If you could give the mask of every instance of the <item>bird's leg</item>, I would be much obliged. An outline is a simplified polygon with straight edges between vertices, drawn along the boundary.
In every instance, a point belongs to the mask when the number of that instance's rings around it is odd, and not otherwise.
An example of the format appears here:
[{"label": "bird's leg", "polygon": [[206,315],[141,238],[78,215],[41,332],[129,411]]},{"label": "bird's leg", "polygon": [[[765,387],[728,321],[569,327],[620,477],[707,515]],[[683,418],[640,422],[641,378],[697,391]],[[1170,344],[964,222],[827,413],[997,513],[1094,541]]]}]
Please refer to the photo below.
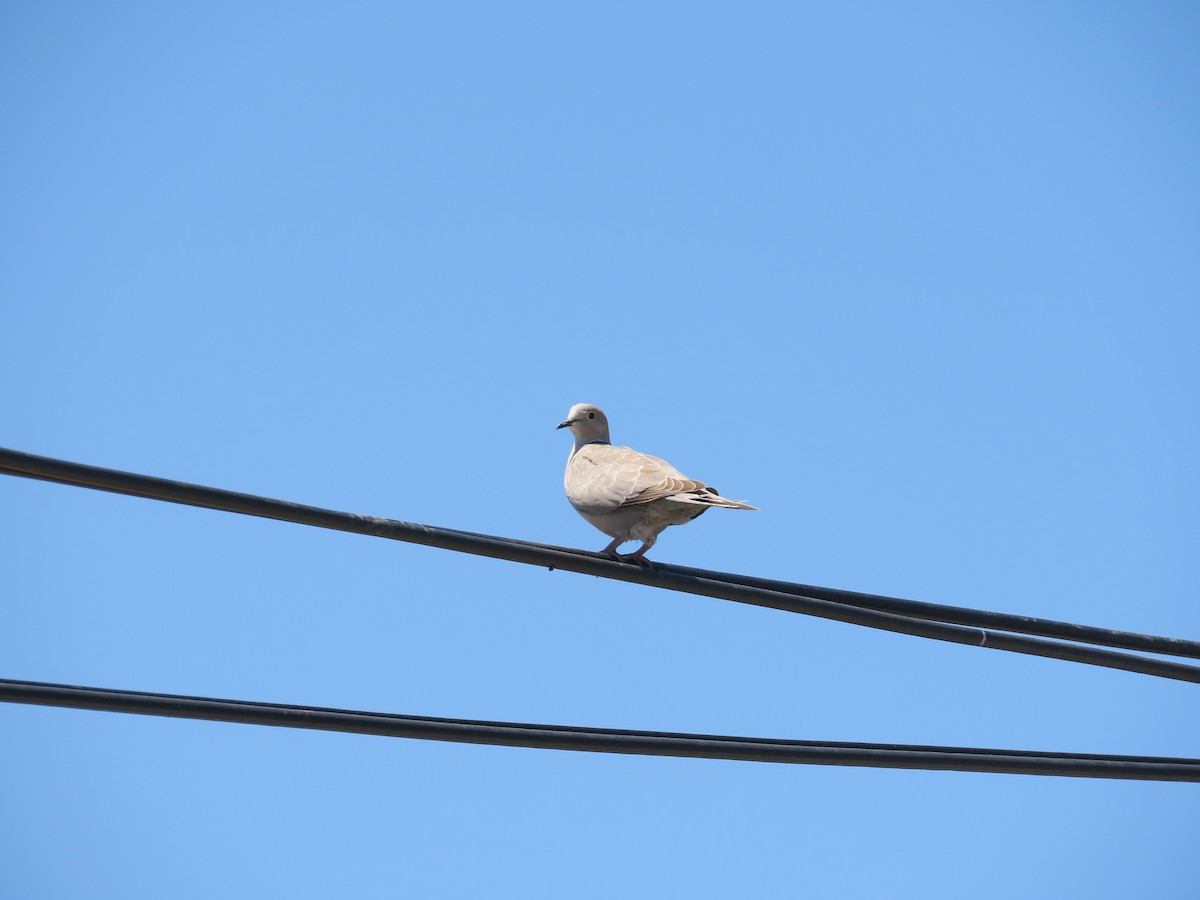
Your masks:
[{"label": "bird's leg", "polygon": [[618,557],[617,548],[627,539],[625,535],[618,535],[610,544],[600,551],[600,555],[606,556],[614,559]]},{"label": "bird's leg", "polygon": [[644,567],[653,568],[652,562],[645,558],[645,554],[649,550],[653,543],[652,541],[646,541],[635,553],[624,556],[625,561],[632,562]]}]

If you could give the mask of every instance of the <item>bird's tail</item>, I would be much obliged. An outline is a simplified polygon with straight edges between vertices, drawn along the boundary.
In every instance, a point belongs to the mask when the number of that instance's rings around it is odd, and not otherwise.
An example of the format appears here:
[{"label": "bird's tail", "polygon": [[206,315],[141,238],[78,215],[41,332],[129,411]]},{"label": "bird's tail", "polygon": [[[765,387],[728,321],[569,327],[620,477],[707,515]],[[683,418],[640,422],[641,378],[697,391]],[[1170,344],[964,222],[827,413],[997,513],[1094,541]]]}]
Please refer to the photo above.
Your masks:
[{"label": "bird's tail", "polygon": [[732,509],[757,510],[758,508],[744,502],[723,497],[713,487],[705,486],[699,489],[685,493],[677,494],[669,498],[673,501],[708,507],[713,506]]}]

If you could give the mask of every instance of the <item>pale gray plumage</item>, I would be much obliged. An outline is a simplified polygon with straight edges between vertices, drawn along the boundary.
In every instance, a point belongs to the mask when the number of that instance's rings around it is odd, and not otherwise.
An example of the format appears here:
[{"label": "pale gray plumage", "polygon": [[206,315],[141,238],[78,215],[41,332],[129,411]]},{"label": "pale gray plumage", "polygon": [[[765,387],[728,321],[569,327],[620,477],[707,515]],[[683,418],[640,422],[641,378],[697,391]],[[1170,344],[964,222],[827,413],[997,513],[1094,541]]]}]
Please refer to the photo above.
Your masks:
[{"label": "pale gray plumage", "polygon": [[757,509],[742,502],[723,498],[711,487],[687,477],[662,459],[624,447],[613,447],[609,441],[609,425],[604,412],[592,404],[576,404],[558,427],[571,429],[575,442],[566,469],[564,483],[568,499],[582,517],[614,540],[601,553],[616,556],[616,548],[624,541],[639,540],[644,545],[629,558],[640,563],[665,528],[691,521],[711,506],[751,510]]}]

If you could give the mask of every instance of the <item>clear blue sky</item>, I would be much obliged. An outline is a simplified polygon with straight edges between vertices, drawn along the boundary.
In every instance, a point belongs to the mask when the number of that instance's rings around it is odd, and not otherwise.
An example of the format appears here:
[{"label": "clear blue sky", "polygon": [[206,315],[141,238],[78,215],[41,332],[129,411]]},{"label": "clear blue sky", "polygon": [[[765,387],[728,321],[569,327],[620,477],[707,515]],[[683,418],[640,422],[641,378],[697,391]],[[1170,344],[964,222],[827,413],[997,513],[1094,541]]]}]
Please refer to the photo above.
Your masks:
[{"label": "clear blue sky", "polygon": [[[369,514],[591,549],[608,542],[568,507],[560,482],[570,440],[553,427],[576,401],[603,405],[619,442],[656,454],[762,511],[718,512],[662,535],[653,559],[1181,637],[1200,638],[1200,423],[1200,14],[1188,3],[424,4],[417,3],[5,3],[0,10],[0,379],[0,446]],[[0,705],[0,893],[20,898],[832,896],[1182,898],[1196,887],[1197,786],[642,758],[445,744]],[[1200,756],[1200,694],[1193,685],[920,639],[420,547],[0,477],[0,677],[457,717],[763,736]]]}]

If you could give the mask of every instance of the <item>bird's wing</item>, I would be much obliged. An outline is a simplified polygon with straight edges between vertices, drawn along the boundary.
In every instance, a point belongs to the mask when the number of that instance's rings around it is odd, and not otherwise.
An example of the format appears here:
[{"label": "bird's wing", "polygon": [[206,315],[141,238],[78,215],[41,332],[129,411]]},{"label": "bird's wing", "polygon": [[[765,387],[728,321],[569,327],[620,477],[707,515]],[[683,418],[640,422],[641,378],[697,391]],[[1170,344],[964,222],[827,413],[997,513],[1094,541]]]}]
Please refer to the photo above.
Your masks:
[{"label": "bird's wing", "polygon": [[694,491],[703,491],[707,487],[701,482],[689,479],[662,459],[627,448],[601,444],[589,444],[579,448],[573,455],[568,465],[565,482],[568,498],[577,509],[600,512],[648,502]]}]

